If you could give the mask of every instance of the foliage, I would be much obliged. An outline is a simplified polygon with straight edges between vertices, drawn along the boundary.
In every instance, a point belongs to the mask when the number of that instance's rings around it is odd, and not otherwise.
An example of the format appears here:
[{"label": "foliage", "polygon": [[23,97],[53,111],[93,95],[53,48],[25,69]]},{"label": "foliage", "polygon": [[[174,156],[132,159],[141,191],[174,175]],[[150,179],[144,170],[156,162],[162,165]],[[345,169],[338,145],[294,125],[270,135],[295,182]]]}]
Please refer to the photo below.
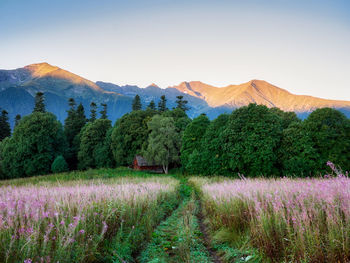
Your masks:
[{"label": "foliage", "polygon": [[192,174],[215,175],[225,175],[230,174],[227,155],[223,147],[224,143],[223,136],[222,134],[226,127],[227,123],[229,119],[229,115],[223,114],[216,119],[211,122],[206,131],[201,141],[200,148],[192,153],[189,158],[189,162],[187,166],[187,171]]},{"label": "foliage", "polygon": [[19,114],[18,113],[15,117],[15,122],[14,126],[16,127],[21,119],[21,115]]},{"label": "foliage", "polygon": [[8,113],[6,110],[2,110],[1,112],[0,121],[0,142],[7,137],[11,136],[11,130],[9,122]]},{"label": "foliage", "polygon": [[100,111],[101,117],[99,118],[104,119],[108,119],[107,114],[107,104],[103,103],[101,103],[102,108],[104,108]]},{"label": "foliage", "polygon": [[204,115],[200,115],[200,116],[194,119],[193,120],[190,124],[188,124],[183,134],[181,152],[181,161],[183,168],[187,169],[187,164],[188,166],[190,156],[196,148],[198,151],[200,147],[201,140],[206,130],[210,123],[208,117]]},{"label": "foliage", "polygon": [[142,109],[142,107],[141,100],[139,95],[135,95],[135,96],[132,103],[132,111],[137,111]]},{"label": "foliage", "polygon": [[277,168],[277,152],[282,136],[282,122],[281,118],[269,110],[266,106],[251,104],[248,106],[242,107],[236,110],[232,113],[223,133],[224,150],[227,154],[230,169],[235,173],[243,173],[250,176],[269,175],[275,175],[279,174]]},{"label": "foliage", "polygon": [[89,122],[94,122],[96,120],[97,116],[97,104],[95,102],[91,102],[90,105],[90,117]]},{"label": "foliage", "polygon": [[72,97],[69,101],[70,108],[68,111],[67,117],[64,124],[64,130],[69,146],[67,155],[67,159],[70,169],[76,169],[78,160],[77,161],[77,156],[80,143],[79,133],[86,123],[87,121],[84,108],[81,102],[76,109],[76,103]]},{"label": "foliage", "polygon": [[[111,127],[111,121],[106,119],[99,119],[88,123],[82,128],[80,136],[80,145],[78,155],[78,169],[96,168],[98,164],[97,165],[97,160],[101,160],[102,156],[99,156],[99,154],[103,154],[103,151],[99,150],[102,148],[106,138],[107,132]],[[98,162],[101,163],[101,161]]]},{"label": "foliage", "polygon": [[166,95],[162,95],[159,102],[158,103],[158,111],[163,112],[167,111],[168,109],[166,105],[167,101],[166,97],[164,96]]},{"label": "foliage", "polygon": [[294,122],[287,128],[283,130],[282,139],[279,152],[279,162],[281,162],[281,170],[283,175],[288,176],[294,175],[299,176],[310,176],[314,175],[318,172],[316,168],[319,157],[319,155],[314,148],[314,144],[311,139],[310,134],[305,128],[304,124],[300,122]]},{"label": "foliage", "polygon": [[147,142],[149,131],[147,126],[147,122],[155,115],[155,111],[149,110],[144,111],[136,111],[129,113],[125,115],[117,121],[113,129],[111,137],[111,145],[113,153],[114,158],[117,166],[127,165],[131,164],[136,154],[139,154],[143,148],[147,148]]},{"label": "foliage", "polygon": [[53,114],[37,112],[24,117],[15,129],[12,137],[4,140],[1,149],[2,166],[6,174],[6,178],[22,177],[42,174],[46,174],[50,172],[51,165],[57,155],[64,155],[67,148],[67,143],[63,132],[62,125],[58,122]]},{"label": "foliage", "polygon": [[180,108],[176,108],[172,110],[168,110],[162,113],[164,114],[161,114],[165,117],[171,117],[174,119],[177,132],[181,133],[181,137],[184,131],[189,123],[191,122],[191,119],[187,116],[186,112],[180,109]]},{"label": "foliage", "polygon": [[274,113],[280,117],[282,118],[282,125],[283,129],[287,129],[289,125],[290,125],[295,122],[301,122],[301,121],[297,116],[295,112],[285,112],[281,110],[278,108],[271,108],[270,111]]},{"label": "foliage", "polygon": [[147,107],[148,108],[152,110],[156,110],[156,108],[154,100],[151,100],[151,101]]},{"label": "foliage", "polygon": [[33,110],[33,114],[34,112],[38,112],[45,113],[46,111],[44,101],[45,100],[44,97],[44,93],[40,92],[37,92],[35,98],[35,105]]},{"label": "foliage", "polygon": [[143,152],[144,157],[149,161],[158,164],[162,165],[165,173],[168,174],[168,168],[171,163],[179,160],[179,151],[181,139],[180,134],[176,130],[175,126],[174,119],[170,117],[164,117],[159,115],[155,115],[147,124],[150,132],[148,139],[148,146]]},{"label": "foliage", "polygon": [[184,100],[182,95],[180,95],[175,98],[177,98],[176,103],[177,104],[176,108],[183,110],[185,112],[190,109],[189,108],[188,105],[187,107],[188,101],[186,100]]},{"label": "foliage", "polygon": [[68,165],[63,156],[62,155],[58,155],[60,156],[57,156],[51,166],[51,171],[54,173],[61,173],[66,172],[70,169],[68,169]]},{"label": "foliage", "polygon": [[97,145],[94,151],[94,155],[97,169],[98,168],[103,168],[114,167],[115,163],[112,150],[111,147],[111,136],[113,131],[113,127],[110,127],[107,132],[105,138],[103,142]]},{"label": "foliage", "polygon": [[318,155],[317,164],[316,169],[320,172],[325,171],[325,163],[328,161],[332,161],[346,170],[350,169],[350,120],[345,117],[342,113],[337,110],[329,108],[324,108],[322,109],[318,109],[311,113],[305,121],[305,126],[311,138]]}]

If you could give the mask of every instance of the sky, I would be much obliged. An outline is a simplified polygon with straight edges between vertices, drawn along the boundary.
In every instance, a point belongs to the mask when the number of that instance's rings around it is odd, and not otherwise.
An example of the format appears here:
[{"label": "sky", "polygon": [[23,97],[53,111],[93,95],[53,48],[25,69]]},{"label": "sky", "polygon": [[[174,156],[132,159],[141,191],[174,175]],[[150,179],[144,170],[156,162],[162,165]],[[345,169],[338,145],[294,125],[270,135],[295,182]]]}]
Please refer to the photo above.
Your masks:
[{"label": "sky", "polygon": [[262,79],[296,94],[317,96],[322,98],[350,100],[350,0],[233,0],[229,1],[219,0],[146,0],[139,1],[131,0],[0,0],[0,69],[15,69],[34,63],[45,62],[65,69],[93,81],[111,82],[120,85],[130,84],[145,87],[152,83],[164,88],[178,84],[183,81],[198,80],[218,87],[247,82],[252,79]]}]

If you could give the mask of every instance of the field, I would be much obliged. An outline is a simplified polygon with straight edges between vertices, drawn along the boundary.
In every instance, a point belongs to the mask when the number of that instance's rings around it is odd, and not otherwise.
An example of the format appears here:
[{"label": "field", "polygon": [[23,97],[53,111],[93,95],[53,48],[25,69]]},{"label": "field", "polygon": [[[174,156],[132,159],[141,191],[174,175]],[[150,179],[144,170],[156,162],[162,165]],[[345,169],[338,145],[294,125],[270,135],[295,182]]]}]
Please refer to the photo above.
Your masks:
[{"label": "field", "polygon": [[124,168],[119,168],[57,174],[14,180],[0,181],[0,262],[204,262],[350,262],[350,179],[344,176],[338,177],[311,179],[292,179],[288,178],[276,179],[230,179],[222,177],[184,177],[179,174],[172,174],[168,176],[137,172]]}]

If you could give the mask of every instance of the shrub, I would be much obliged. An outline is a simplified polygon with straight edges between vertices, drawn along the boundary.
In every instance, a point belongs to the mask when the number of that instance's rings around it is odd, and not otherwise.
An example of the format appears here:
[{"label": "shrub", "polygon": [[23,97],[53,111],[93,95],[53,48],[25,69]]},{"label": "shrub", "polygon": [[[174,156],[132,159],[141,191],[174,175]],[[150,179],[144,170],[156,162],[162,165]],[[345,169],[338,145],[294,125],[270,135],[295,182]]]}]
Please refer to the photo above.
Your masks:
[{"label": "shrub", "polygon": [[66,161],[62,155],[58,155],[60,156],[57,156],[51,166],[51,171],[54,173],[58,173],[67,172],[68,170],[68,165]]}]

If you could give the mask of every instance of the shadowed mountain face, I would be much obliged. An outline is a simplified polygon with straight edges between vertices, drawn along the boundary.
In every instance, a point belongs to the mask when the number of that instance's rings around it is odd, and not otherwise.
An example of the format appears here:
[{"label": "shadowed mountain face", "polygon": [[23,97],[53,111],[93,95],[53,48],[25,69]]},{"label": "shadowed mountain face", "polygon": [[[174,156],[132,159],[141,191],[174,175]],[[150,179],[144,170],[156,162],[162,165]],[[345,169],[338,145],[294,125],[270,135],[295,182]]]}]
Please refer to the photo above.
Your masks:
[{"label": "shadowed mountain face", "polygon": [[89,106],[92,100],[98,104],[105,102],[108,106],[108,116],[113,122],[127,112],[131,111],[132,99],[136,94],[140,95],[144,108],[153,100],[157,104],[161,96],[165,95],[168,101],[167,105],[170,109],[175,107],[176,96],[182,95],[190,107],[188,114],[193,118],[204,112],[212,119],[222,113],[231,112],[233,109],[253,103],[261,104],[270,107],[277,107],[285,111],[295,111],[299,117],[304,118],[315,109],[325,107],[337,108],[350,117],[350,102],[322,99],[309,96],[294,95],[263,80],[254,80],[238,85],[231,85],[219,88],[197,81],[183,82],[177,86],[162,89],[153,83],[146,88],[140,88],[136,86],[119,86],[114,84],[102,82],[93,82],[55,66],[44,63],[40,63],[13,70],[0,70],[0,107],[7,110],[12,124],[16,114],[26,115],[32,112],[34,104],[34,97],[36,92],[40,91],[45,94],[47,110],[54,113],[62,123],[67,114],[68,105],[67,101],[71,96],[79,103],[83,103],[88,118],[89,112]]}]

